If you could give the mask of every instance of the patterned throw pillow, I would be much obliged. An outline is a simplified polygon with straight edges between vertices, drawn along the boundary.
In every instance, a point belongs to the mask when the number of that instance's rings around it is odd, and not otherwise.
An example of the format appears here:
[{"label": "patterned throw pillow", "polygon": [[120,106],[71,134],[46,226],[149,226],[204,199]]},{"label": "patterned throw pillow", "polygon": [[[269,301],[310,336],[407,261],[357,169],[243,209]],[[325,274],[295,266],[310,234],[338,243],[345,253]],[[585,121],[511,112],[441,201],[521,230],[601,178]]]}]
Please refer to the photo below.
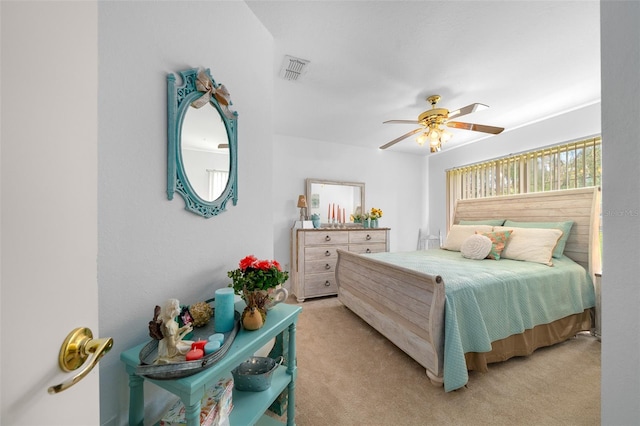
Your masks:
[{"label": "patterned throw pillow", "polygon": [[506,243],[512,231],[510,230],[503,231],[486,233],[477,233],[488,237],[492,242],[492,246],[491,250],[486,258],[492,259],[499,260],[501,254],[504,249]]}]

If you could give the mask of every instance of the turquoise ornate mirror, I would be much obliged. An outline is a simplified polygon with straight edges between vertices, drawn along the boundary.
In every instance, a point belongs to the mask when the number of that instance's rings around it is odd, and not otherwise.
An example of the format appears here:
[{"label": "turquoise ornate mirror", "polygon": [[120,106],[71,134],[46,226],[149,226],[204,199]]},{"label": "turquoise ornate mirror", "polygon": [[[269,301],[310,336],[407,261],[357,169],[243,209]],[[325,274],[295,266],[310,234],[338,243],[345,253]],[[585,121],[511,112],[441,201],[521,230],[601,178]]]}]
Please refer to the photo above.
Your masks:
[{"label": "turquoise ornate mirror", "polygon": [[167,75],[168,99],[168,171],[167,194],[170,201],[176,191],[183,197],[186,209],[206,218],[218,215],[224,211],[229,200],[236,206],[237,199],[237,112],[231,110],[230,94],[223,84],[216,84],[208,70],[190,69],[179,73],[182,79],[182,85],[176,85],[176,78],[174,74]]}]

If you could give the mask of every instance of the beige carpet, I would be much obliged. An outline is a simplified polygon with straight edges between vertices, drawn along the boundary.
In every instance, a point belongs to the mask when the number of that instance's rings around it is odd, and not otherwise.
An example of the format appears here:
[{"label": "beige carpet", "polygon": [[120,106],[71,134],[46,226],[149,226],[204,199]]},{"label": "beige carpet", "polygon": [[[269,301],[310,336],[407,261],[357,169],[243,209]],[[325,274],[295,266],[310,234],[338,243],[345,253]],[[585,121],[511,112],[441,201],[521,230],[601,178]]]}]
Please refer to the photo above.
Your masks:
[{"label": "beige carpet", "polygon": [[471,372],[468,387],[449,393],[431,385],[422,367],[340,303],[336,297],[304,301],[297,329],[298,379],[296,385],[296,424],[300,426],[379,425],[600,425],[600,342],[586,333],[549,348],[540,349],[530,356],[490,365],[488,373]]}]

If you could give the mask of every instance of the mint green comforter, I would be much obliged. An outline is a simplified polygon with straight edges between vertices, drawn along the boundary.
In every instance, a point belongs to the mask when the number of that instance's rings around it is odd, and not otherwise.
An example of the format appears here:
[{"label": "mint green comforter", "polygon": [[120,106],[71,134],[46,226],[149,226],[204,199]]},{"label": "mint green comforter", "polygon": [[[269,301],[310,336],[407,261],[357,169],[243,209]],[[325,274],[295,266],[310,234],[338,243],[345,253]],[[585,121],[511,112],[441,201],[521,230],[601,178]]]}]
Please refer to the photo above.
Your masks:
[{"label": "mint green comforter", "polygon": [[414,270],[442,276],[445,287],[445,320],[444,381],[445,391],[451,391],[464,386],[469,379],[464,356],[465,352],[487,352],[491,350],[491,342],[502,339],[538,325],[548,323],[573,314],[579,313],[595,305],[595,294],[591,279],[584,268],[565,256],[553,260],[554,266],[550,267],[542,264],[505,259],[495,260],[472,260],[464,258],[459,252],[436,249],[416,252],[389,252],[370,254],[366,256]]}]

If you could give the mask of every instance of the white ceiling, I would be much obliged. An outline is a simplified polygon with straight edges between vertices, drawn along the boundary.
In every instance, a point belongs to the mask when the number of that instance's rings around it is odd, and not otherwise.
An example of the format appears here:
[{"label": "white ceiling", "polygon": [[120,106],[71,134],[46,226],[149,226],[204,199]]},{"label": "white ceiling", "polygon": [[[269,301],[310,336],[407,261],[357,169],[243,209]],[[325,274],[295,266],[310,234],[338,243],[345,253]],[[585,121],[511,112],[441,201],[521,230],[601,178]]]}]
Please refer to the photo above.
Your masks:
[{"label": "white ceiling", "polygon": [[[274,38],[275,52],[274,125],[276,134],[375,148],[417,127],[404,124],[382,124],[388,119],[416,119],[419,114],[430,107],[425,99],[434,93],[443,96],[438,106],[452,111],[475,102],[486,104],[491,108],[461,117],[459,121],[506,127],[505,133],[523,125],[600,101],[599,1],[292,1],[246,0],[248,5]],[[308,71],[299,81],[289,81],[278,77],[285,54],[309,60]],[[451,149],[488,136],[483,133],[451,129],[455,136],[443,149]],[[427,155],[428,147],[418,147],[413,136],[387,150]]]}]

